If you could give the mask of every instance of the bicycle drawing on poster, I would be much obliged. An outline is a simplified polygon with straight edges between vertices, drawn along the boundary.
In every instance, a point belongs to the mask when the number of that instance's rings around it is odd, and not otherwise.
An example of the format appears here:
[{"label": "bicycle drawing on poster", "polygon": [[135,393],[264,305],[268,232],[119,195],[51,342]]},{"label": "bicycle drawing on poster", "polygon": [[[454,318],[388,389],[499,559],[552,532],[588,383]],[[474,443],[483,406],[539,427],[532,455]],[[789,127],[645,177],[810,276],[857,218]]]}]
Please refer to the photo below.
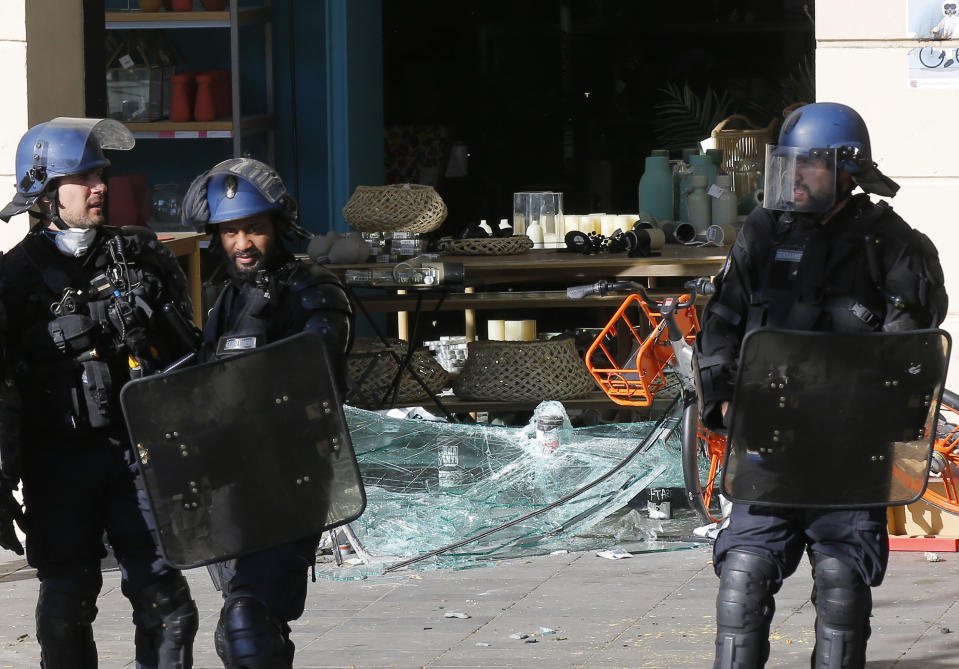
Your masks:
[{"label": "bicycle drawing on poster", "polygon": [[959,0],[908,0],[907,36],[922,43],[908,51],[908,84],[910,88],[959,88]]}]

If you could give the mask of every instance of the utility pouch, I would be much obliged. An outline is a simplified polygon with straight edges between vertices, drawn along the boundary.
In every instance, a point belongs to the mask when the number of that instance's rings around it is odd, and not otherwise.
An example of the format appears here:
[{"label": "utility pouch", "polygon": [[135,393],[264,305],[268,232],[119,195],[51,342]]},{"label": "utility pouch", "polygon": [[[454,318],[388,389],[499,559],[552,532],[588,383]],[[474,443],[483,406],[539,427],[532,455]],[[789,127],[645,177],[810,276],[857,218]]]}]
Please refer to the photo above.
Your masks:
[{"label": "utility pouch", "polygon": [[48,323],[47,330],[56,348],[63,354],[67,355],[84,353],[94,348],[98,325],[92,318],[83,314],[67,314],[56,318]]},{"label": "utility pouch", "polygon": [[106,427],[112,423],[111,399],[112,391],[112,380],[109,365],[103,361],[89,360],[81,363],[82,369],[81,380],[82,392],[77,399],[82,402],[82,406],[77,407],[81,416],[85,414],[89,427],[94,428]]}]

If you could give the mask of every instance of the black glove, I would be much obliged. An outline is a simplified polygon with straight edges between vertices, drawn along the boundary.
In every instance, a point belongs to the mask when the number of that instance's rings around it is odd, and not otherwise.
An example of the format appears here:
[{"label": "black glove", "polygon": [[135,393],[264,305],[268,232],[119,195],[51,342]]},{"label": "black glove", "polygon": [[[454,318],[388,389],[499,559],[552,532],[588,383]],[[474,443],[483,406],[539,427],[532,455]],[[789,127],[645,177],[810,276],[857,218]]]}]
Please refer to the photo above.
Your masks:
[{"label": "black glove", "polygon": [[14,522],[25,531],[25,526],[23,509],[13,496],[14,486],[0,479],[0,547],[14,552],[21,556],[25,553],[14,527]]}]

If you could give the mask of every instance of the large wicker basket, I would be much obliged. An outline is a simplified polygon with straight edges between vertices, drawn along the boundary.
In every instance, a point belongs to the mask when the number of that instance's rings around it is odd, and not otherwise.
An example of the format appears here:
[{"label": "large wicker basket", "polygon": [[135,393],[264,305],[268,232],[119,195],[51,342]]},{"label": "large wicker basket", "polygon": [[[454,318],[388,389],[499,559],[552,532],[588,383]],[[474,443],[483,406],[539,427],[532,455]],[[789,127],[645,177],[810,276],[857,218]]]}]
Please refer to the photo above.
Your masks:
[{"label": "large wicker basket", "polygon": [[445,219],[448,213],[446,205],[433,187],[414,184],[398,184],[383,186],[358,186],[342,211],[345,219],[351,226],[359,230],[369,232],[388,232],[403,231],[415,233],[425,233],[437,229]]},{"label": "large wicker basket", "polygon": [[474,400],[529,401],[573,399],[587,395],[594,387],[594,383],[571,338],[562,338],[545,341],[505,342],[495,341],[469,343],[467,361],[452,388],[458,398]]},{"label": "large wicker basket", "polygon": [[[766,144],[773,142],[773,134],[780,119],[774,118],[767,127],[761,127],[753,123],[748,117],[741,115],[733,115],[718,123],[710,135],[715,139],[715,148],[723,149],[723,169],[734,177],[734,191],[741,196],[761,188],[760,177],[764,170]],[[734,122],[741,127],[736,128],[726,127]]]},{"label": "large wicker basket", "polygon": [[526,235],[497,238],[442,239],[439,243],[439,249],[442,253],[452,255],[515,255],[525,253],[533,247],[533,241]]},{"label": "large wicker basket", "polygon": [[[347,373],[350,389],[346,402],[357,407],[380,408],[385,396],[385,405],[390,406],[393,400],[392,389],[399,371],[398,361],[379,339],[361,339],[356,341],[347,359]],[[404,368],[400,377],[395,402],[400,404],[428,400],[432,394],[441,393],[448,385],[449,375],[426,349],[419,349],[413,352],[409,365],[428,388],[428,393],[415,379],[408,368]],[[391,348],[401,360],[406,354],[407,342],[396,339],[390,339]]]}]

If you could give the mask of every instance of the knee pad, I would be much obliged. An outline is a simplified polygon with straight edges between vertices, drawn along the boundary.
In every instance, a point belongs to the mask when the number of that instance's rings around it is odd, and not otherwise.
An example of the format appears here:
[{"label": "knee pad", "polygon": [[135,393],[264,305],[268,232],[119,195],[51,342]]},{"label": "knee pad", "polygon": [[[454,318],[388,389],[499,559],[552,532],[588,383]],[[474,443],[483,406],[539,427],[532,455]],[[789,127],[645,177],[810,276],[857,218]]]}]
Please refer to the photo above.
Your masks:
[{"label": "knee pad", "polygon": [[221,612],[215,636],[216,650],[227,669],[288,669],[292,668],[293,645],[289,640],[289,627],[285,622],[273,615],[265,604],[255,597],[241,595],[228,598]]},{"label": "knee pad", "polygon": [[159,581],[138,591],[131,599],[134,610],[136,657],[138,666],[166,669],[189,669],[192,665],[192,646],[198,627],[198,610],[191,597],[188,584],[181,573],[175,572],[164,577]]},{"label": "knee pad", "polygon": [[814,669],[855,669],[865,666],[866,643],[870,634],[869,617],[871,610],[871,591],[854,568],[836,558],[817,553],[813,557],[814,593],[813,602],[816,608],[816,644],[811,662]]},{"label": "knee pad", "polygon": [[36,611],[36,632],[42,655],[42,666],[46,669],[55,669],[76,667],[93,668],[97,667],[97,653],[92,630],[92,624],[97,614],[96,601],[102,582],[98,567],[94,576],[86,577],[82,575],[76,579],[68,578],[45,578],[41,581]]},{"label": "knee pad", "polygon": [[769,654],[768,638],[770,625],[774,612],[773,586],[779,570],[773,561],[763,556],[743,551],[730,550],[723,561],[717,600],[717,627],[715,669],[736,669],[759,668],[764,666]]}]

